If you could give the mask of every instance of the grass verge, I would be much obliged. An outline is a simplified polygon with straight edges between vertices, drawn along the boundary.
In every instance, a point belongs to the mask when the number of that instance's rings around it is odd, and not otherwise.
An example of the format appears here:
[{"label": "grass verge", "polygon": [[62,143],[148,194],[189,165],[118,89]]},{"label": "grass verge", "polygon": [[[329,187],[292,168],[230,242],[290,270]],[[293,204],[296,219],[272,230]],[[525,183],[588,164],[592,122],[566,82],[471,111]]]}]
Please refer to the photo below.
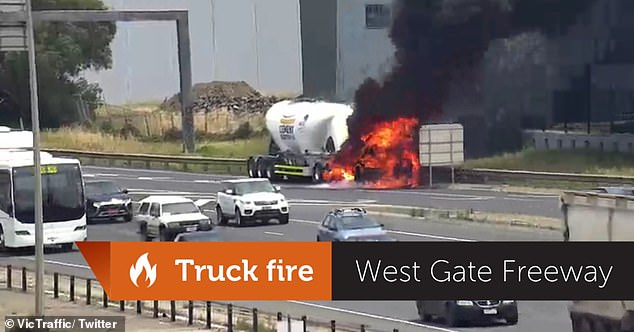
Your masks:
[{"label": "grass verge", "polygon": [[[46,148],[54,148],[101,152],[138,153],[153,154],[176,155],[182,154],[182,144],[176,141],[172,142],[148,142],[134,138],[128,138],[96,131],[91,131],[76,127],[71,128],[62,128],[52,131],[43,131],[42,136],[42,145]],[[255,154],[266,153],[268,146],[268,137],[258,136],[250,138],[225,141],[197,141],[197,154],[210,157],[220,157],[243,158]]]},{"label": "grass verge", "polygon": [[487,158],[468,160],[464,163],[466,168],[480,168],[501,169],[572,173],[634,176],[634,154],[592,151],[540,151],[529,149],[516,153],[508,154]]}]

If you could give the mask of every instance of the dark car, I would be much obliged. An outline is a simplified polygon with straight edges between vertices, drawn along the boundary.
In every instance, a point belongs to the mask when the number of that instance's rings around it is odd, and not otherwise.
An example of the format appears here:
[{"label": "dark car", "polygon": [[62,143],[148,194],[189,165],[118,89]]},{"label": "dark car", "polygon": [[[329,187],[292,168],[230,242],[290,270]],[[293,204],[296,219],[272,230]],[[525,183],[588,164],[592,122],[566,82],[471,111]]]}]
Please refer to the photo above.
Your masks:
[{"label": "dark car", "polygon": [[110,220],[122,218],[127,222],[131,221],[133,216],[131,200],[126,189],[121,188],[113,182],[109,181],[91,181],[85,183],[86,207],[87,221]]},{"label": "dark car", "polygon": [[453,327],[458,326],[463,322],[497,319],[504,319],[508,325],[515,325],[518,321],[518,311],[517,302],[513,300],[477,300],[473,301],[469,300],[437,301],[419,301],[416,301],[419,317],[425,322],[429,321],[434,317],[442,317],[446,322],[446,324]]},{"label": "dark car", "polygon": [[221,242],[222,238],[219,233],[214,230],[209,230],[207,231],[201,231],[180,233],[175,237],[174,242]]}]

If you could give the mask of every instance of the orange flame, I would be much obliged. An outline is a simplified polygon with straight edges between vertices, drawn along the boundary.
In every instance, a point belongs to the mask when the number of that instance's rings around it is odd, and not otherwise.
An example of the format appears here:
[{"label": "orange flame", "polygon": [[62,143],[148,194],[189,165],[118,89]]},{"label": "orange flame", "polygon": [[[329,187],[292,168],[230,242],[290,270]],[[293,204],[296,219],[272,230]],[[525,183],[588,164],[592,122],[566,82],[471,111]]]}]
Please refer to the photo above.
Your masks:
[{"label": "orange flame", "polygon": [[[361,139],[363,146],[362,151],[356,151],[354,156],[347,155],[339,157],[345,161],[332,160],[329,164],[329,169],[324,175],[324,179],[328,182],[350,182],[355,180],[355,166],[360,165],[364,174],[375,173],[370,179],[361,179],[366,185],[372,188],[391,188],[414,187],[419,184],[419,172],[418,145],[414,134],[418,127],[418,120],[414,118],[399,118],[395,120],[376,123]],[[350,153],[343,149],[339,154]]]}]

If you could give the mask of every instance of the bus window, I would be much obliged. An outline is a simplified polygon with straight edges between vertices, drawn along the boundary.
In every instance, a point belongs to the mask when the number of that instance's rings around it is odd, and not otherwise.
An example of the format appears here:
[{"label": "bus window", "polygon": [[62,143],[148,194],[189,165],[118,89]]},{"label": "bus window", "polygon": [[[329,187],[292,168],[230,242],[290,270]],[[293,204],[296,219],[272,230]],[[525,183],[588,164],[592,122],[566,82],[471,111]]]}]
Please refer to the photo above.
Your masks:
[{"label": "bus window", "polygon": [[[44,222],[60,222],[80,219],[85,213],[85,204],[81,173],[78,165],[73,164],[43,166],[42,177],[43,217]],[[23,223],[34,223],[34,209],[35,205],[34,192],[34,176],[32,167],[22,167],[14,169],[14,210],[16,219]]]},{"label": "bus window", "polygon": [[10,173],[7,171],[0,171],[0,210],[10,216],[13,216],[11,205],[12,200],[11,197],[11,182]]}]

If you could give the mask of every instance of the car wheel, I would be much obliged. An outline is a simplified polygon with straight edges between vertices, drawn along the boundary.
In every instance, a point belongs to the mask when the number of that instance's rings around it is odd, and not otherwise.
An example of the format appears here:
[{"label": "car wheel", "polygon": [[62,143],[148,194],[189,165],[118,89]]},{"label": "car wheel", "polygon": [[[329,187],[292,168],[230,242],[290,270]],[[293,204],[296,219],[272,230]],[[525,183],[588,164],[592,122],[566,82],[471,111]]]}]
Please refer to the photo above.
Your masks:
[{"label": "car wheel", "polygon": [[225,225],[227,221],[223,214],[221,207],[218,204],[216,207],[216,215],[217,221],[219,225]]},{"label": "car wheel", "polygon": [[235,212],[235,219],[238,226],[243,226],[243,216],[242,218],[241,213],[239,209],[239,208],[236,207]]},{"label": "car wheel", "polygon": [[288,224],[289,220],[289,215],[287,214],[285,215],[281,215],[279,219],[280,224]]},{"label": "car wheel", "polygon": [[0,252],[5,251],[6,249],[6,245],[5,238],[2,226],[0,226]]},{"label": "car wheel", "polygon": [[168,240],[168,236],[164,226],[161,226],[159,229],[159,238],[161,242],[167,242]]},{"label": "car wheel", "polygon": [[508,325],[516,325],[518,322],[518,316],[514,316],[506,318],[506,321]]},{"label": "car wheel", "polygon": [[132,214],[128,214],[124,216],[124,221],[127,222],[131,222],[133,218],[133,215]]},{"label": "car wheel", "polygon": [[451,327],[457,327],[459,322],[458,317],[456,317],[455,309],[454,309],[453,305],[449,304],[446,307],[445,314],[444,316],[446,324]]},{"label": "car wheel", "polygon": [[63,243],[61,246],[62,250],[65,251],[73,251],[73,247],[74,243]]}]

